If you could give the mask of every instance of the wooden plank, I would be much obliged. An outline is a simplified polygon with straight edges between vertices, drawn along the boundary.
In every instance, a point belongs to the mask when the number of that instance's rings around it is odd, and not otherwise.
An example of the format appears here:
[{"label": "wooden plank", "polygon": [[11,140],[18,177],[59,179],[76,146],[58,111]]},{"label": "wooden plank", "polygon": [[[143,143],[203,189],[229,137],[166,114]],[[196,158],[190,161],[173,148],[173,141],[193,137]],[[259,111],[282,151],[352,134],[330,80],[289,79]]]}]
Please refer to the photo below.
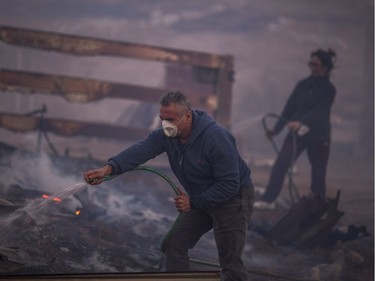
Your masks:
[{"label": "wooden plank", "polygon": [[[135,100],[143,102],[157,103],[162,95],[168,91],[167,89],[147,87],[122,83],[117,83],[101,80],[89,79],[58,75],[53,75],[36,72],[17,71],[13,70],[0,69],[0,89],[6,92],[12,91],[16,92],[32,94],[38,93],[61,96],[69,102],[78,103],[92,102],[106,98],[115,98]],[[186,93],[193,106],[212,112],[212,101],[218,98],[212,94],[206,93],[191,93]]]},{"label": "wooden plank", "polygon": [[230,130],[231,124],[231,120],[232,96],[232,86],[234,79],[234,61],[233,57],[228,56],[223,63],[223,68],[219,69],[217,81],[215,85],[215,93],[217,96],[217,103],[218,101],[217,108],[218,112],[216,114],[217,118],[215,119],[225,127]]},{"label": "wooden plank", "polygon": [[71,137],[74,136],[81,136],[96,137],[135,141],[145,137],[150,131],[148,128],[133,128],[101,123],[76,121],[63,119],[47,118],[42,119],[38,117],[21,115],[8,113],[0,113],[0,126],[14,132],[24,132],[40,130],[51,132],[61,136]]},{"label": "wooden plank", "polygon": [[12,27],[2,25],[0,28],[0,39],[6,43],[25,47],[36,48],[82,56],[95,56],[99,55],[106,56],[124,57],[176,63],[194,65],[215,68],[222,68],[222,61],[226,56],[222,55],[200,52],[169,48],[149,45],[118,41],[99,39],[89,37],[72,35],[54,32],[39,31],[30,29]]}]

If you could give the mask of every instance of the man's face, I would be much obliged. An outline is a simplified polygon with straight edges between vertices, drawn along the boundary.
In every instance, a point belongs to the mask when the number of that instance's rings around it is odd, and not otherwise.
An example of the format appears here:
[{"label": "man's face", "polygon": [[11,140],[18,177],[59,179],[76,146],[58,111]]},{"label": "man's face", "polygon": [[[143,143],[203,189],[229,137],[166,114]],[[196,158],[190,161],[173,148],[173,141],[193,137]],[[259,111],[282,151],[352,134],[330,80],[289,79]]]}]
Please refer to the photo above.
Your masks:
[{"label": "man's face", "polygon": [[167,106],[161,106],[160,108],[160,112],[159,116],[162,121],[165,120],[177,126],[177,137],[184,133],[188,127],[190,123],[191,117],[191,113],[190,111],[186,111],[181,107],[175,104],[171,104]]},{"label": "man's face", "polygon": [[323,66],[320,60],[317,56],[311,56],[311,58],[308,64],[309,67],[311,71],[311,75],[317,77],[325,76],[329,73],[328,72],[327,68]]}]

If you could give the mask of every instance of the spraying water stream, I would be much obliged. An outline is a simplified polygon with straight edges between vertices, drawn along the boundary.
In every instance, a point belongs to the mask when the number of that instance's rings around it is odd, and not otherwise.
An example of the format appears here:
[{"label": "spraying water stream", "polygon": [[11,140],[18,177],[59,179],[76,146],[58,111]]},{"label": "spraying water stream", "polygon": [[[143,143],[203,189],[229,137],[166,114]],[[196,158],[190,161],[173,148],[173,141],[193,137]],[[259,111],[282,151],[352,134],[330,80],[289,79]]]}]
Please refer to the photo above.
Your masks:
[{"label": "spraying water stream", "polygon": [[48,207],[52,203],[59,201],[83,190],[88,185],[84,180],[83,182],[77,183],[45,197],[31,200],[21,207],[9,214],[4,215],[0,217],[0,239],[4,240],[10,236],[15,234],[18,230],[19,226],[29,225],[29,226],[42,224],[46,222],[46,218],[44,214],[48,211]]}]

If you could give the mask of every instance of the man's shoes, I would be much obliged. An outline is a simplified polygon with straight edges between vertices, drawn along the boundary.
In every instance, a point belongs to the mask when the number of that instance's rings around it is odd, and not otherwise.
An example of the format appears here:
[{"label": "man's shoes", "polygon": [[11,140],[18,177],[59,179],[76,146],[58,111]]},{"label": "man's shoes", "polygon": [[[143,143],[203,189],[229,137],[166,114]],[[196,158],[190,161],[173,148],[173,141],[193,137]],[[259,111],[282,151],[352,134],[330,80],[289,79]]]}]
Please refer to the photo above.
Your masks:
[{"label": "man's shoes", "polygon": [[272,210],[276,208],[276,206],[275,202],[268,202],[260,200],[254,202],[254,208],[260,210]]}]

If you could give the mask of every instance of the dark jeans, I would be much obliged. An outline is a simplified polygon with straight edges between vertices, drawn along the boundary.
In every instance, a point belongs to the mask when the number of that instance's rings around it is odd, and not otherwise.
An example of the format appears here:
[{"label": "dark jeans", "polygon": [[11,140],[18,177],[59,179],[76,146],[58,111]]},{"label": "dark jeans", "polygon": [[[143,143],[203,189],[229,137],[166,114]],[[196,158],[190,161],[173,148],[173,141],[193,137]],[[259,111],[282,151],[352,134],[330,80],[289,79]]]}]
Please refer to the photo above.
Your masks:
[{"label": "dark jeans", "polygon": [[202,236],[210,230],[213,229],[216,245],[218,250],[219,262],[222,269],[222,280],[227,281],[242,281],[247,280],[247,273],[242,258],[243,251],[246,240],[246,233],[248,224],[253,210],[254,192],[253,187],[243,189],[233,198],[223,203],[207,212],[197,209],[193,209],[180,215],[180,220],[169,233],[162,246],[162,250],[164,254],[166,271],[189,271],[190,269],[188,250],[193,248]]},{"label": "dark jeans", "polygon": [[281,191],[286,173],[291,166],[293,159],[295,162],[302,152],[306,149],[309,161],[311,165],[311,191],[313,195],[325,197],[326,185],[326,173],[330,149],[330,140],[306,140],[296,136],[295,143],[291,134],[288,134],[284,142],[272,169],[270,179],[265,192],[261,197],[261,200],[268,202],[273,202],[279,195]]}]

